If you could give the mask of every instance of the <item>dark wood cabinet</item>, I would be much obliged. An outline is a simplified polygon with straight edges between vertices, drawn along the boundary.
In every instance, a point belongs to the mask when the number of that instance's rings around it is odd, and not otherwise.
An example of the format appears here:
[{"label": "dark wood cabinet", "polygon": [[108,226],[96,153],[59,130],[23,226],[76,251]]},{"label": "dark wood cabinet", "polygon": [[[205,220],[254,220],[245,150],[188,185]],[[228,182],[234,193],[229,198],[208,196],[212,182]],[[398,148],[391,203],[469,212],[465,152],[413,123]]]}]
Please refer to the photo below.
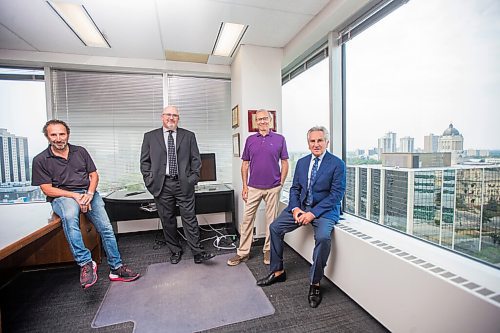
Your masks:
[{"label": "dark wood cabinet", "polygon": [[[59,216],[55,216],[51,222],[39,229],[0,250],[0,273],[1,277],[0,286],[11,278],[18,272],[24,269],[39,266],[58,264],[66,264],[74,262],[74,259],[67,243]],[[100,237],[93,224],[92,225],[82,213],[80,219],[80,227],[85,245],[92,253],[92,258],[97,262],[101,262],[102,258],[101,242]]]},{"label": "dark wood cabinet", "polygon": [[[48,238],[36,240],[33,244],[34,248],[31,254],[24,260],[20,266],[29,266],[68,263],[74,262],[74,259],[70,250],[69,245],[65,237],[62,225],[46,236]],[[101,262],[101,248],[100,237],[93,224],[88,221],[85,215],[81,214],[80,219],[80,228],[85,246],[91,251],[93,260],[99,263]]]}]

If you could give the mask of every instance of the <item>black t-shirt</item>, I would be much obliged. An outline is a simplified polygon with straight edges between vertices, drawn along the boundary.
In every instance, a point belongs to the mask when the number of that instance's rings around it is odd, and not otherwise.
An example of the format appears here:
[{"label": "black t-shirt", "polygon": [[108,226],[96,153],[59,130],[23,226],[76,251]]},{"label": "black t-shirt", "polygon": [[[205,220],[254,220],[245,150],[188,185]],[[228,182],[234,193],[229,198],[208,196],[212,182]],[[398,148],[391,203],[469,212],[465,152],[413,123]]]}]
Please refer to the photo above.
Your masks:
[{"label": "black t-shirt", "polygon": [[[32,174],[32,185],[37,186],[44,184],[52,184],[53,187],[71,191],[82,190],[87,190],[89,186],[90,182],[89,174],[96,171],[96,167],[91,157],[84,147],[68,144],[69,150],[68,160],[61,157],[55,156],[52,152],[50,146],[45,150],[39,154],[33,159]],[[49,202],[52,198],[47,198]]]}]

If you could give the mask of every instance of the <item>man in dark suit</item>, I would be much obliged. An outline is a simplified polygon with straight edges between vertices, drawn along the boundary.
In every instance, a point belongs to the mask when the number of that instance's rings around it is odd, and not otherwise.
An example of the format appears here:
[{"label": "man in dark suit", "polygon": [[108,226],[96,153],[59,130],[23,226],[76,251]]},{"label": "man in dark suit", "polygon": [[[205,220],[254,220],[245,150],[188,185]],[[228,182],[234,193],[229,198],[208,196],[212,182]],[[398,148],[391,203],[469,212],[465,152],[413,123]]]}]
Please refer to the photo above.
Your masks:
[{"label": "man in dark suit", "polygon": [[201,263],[214,257],[214,254],[203,251],[200,245],[198,223],[195,213],[195,188],[200,176],[201,160],[196,139],[193,132],[178,127],[179,113],[175,106],[168,106],[163,109],[162,118],[163,126],[158,129],[145,133],[141,150],[141,172],[148,191],[153,195],[162,224],[165,239],[167,245],[171,252],[170,262],[175,265],[181,260],[183,252],[179,240],[175,213],[177,204],[179,208],[183,227],[188,244],[194,256],[194,263]]},{"label": "man in dark suit", "polygon": [[329,142],[327,129],[321,126],[310,128],[307,134],[308,145],[312,154],[299,159],[296,166],[292,185],[290,189],[289,205],[270,226],[271,242],[271,262],[269,275],[257,281],[258,286],[267,286],[277,282],[284,282],[286,278],[286,273],[283,266],[283,240],[285,234],[301,226],[311,224],[314,229],[315,245],[313,253],[313,263],[310,270],[310,284],[308,298],[310,306],[314,308],[320,304],[322,298],[320,283],[331,250],[331,235],[334,225],[338,222],[340,213],[340,204],[345,192],[346,181],[344,161],[326,151]]}]

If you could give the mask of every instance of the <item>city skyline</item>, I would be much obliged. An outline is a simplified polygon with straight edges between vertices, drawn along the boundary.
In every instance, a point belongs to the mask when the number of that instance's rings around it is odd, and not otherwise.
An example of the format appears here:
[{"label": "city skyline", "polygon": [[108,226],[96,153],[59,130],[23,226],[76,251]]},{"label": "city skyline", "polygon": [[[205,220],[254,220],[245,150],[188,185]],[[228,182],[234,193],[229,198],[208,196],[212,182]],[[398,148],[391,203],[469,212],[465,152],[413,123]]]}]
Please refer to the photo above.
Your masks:
[{"label": "city skyline", "polygon": [[[395,134],[396,139],[395,142],[395,148],[396,148],[393,152],[411,152],[409,151],[401,151],[401,139],[406,139],[404,140],[412,139],[416,142],[416,138],[406,135],[402,134],[392,131],[386,131],[376,139],[372,146],[368,147],[349,147],[348,152],[352,152],[361,150],[362,151],[366,151],[376,149],[378,149],[379,140],[386,136],[389,133]],[[500,148],[496,149],[483,149],[475,147],[468,148],[464,148],[463,151],[473,150],[482,151],[500,151]],[[419,146],[413,146],[413,152],[419,152],[417,151],[424,152],[425,150],[425,145]],[[438,137],[442,137],[444,133],[439,134],[435,133],[427,133],[424,137],[431,135]],[[464,135],[464,142],[466,142],[467,137],[466,139]],[[421,141],[424,142],[423,138]]]}]

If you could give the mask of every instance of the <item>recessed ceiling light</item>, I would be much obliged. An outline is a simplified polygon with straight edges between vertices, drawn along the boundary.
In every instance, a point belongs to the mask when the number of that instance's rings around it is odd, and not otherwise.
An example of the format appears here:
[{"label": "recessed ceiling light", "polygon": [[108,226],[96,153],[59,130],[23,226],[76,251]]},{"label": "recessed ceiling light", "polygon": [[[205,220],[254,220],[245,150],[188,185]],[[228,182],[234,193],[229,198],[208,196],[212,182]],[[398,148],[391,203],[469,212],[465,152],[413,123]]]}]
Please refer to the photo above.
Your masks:
[{"label": "recessed ceiling light", "polygon": [[95,47],[110,48],[110,45],[104,37],[102,33],[98,28],[88,12],[83,5],[73,3],[69,3],[57,1],[46,1],[50,6],[61,18],[85,45],[91,47]]},{"label": "recessed ceiling light", "polygon": [[220,56],[231,57],[242,38],[248,27],[248,25],[222,22],[219,31],[212,53],[212,55],[216,56]]}]

